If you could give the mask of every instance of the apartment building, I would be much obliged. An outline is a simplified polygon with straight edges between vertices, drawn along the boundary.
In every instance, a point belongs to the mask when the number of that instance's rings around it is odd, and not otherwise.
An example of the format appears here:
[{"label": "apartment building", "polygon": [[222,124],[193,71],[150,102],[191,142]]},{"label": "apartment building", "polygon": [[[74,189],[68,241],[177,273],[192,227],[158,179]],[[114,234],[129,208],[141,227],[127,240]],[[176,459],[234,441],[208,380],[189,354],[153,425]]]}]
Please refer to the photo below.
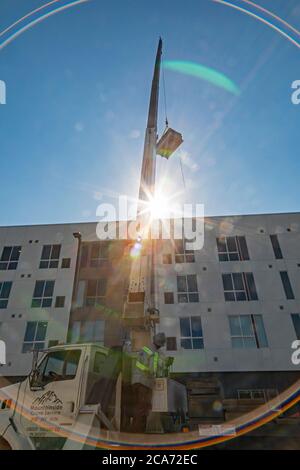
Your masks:
[{"label": "apartment building", "polygon": [[39,226],[0,227],[0,338],[6,342],[6,364],[0,366],[0,375],[14,377],[23,376],[30,371],[32,360],[31,349],[41,349],[66,340],[71,303],[77,246],[77,240],[72,236],[77,227],[70,225],[43,225]]},{"label": "apartment building", "polygon": [[167,353],[174,356],[174,372],[193,384],[196,378],[206,379],[208,383],[218,383],[219,390],[211,393],[227,398],[268,397],[273,396],[293,383],[299,376],[299,367],[292,363],[292,342],[300,336],[300,213],[205,218],[205,247],[199,251],[186,251],[182,241],[164,241],[160,250],[157,267],[158,305],[160,312],[159,329],[167,334]]},{"label": "apartment building", "polygon": [[[167,354],[175,356],[173,373],[186,382],[201,378],[213,379],[219,383],[219,394],[226,397],[253,396],[276,393],[295,381],[299,374],[299,367],[291,362],[291,343],[300,336],[300,213],[215,217],[205,219],[204,248],[198,251],[186,250],[184,240],[161,240],[156,243],[156,299],[160,314],[157,330],[165,332],[167,337]],[[2,376],[23,376],[30,370],[32,348],[41,349],[57,342],[99,341],[108,346],[121,345],[126,335],[123,319],[124,305],[128,292],[131,262],[129,254],[130,242],[125,240],[99,241],[96,235],[96,223],[82,223],[19,227],[0,227],[0,338],[7,343],[7,364],[0,368]],[[74,236],[76,232],[81,232],[81,245]],[[134,297],[133,303],[143,302],[143,298]]]}]

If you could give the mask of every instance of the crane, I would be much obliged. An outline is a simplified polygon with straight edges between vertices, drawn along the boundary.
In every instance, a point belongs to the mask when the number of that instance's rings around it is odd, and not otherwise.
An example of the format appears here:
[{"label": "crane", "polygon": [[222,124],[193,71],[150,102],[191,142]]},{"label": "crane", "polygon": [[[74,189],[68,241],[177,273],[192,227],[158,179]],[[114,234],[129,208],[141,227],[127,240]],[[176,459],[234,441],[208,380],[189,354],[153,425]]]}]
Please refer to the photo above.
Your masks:
[{"label": "crane", "polygon": [[123,318],[130,331],[130,340],[134,350],[138,349],[141,345],[150,343],[152,335],[155,331],[155,326],[159,321],[159,311],[157,307],[155,271],[156,240],[151,240],[151,202],[155,196],[156,162],[157,154],[168,159],[183,141],[181,134],[168,127],[168,121],[166,116],[166,129],[158,142],[158,117],[159,91],[162,57],[162,38],[159,38],[153,74],[144,144],[142,164],[139,188],[139,194],[137,212],[137,221],[140,231],[137,242],[140,246],[140,256],[132,261],[128,298],[124,306]]}]

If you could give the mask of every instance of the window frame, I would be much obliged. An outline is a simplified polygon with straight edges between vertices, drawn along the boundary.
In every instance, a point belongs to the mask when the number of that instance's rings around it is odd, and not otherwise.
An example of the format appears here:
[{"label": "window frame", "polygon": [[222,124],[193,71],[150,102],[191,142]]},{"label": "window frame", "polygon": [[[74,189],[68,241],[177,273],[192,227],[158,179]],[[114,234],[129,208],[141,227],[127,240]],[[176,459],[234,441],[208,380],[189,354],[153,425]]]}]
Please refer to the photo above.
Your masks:
[{"label": "window frame", "polygon": [[[2,252],[2,254],[0,260],[0,270],[4,271],[7,270],[15,270],[17,269],[20,256],[22,248],[23,247],[19,245],[16,245],[12,246],[4,246]],[[10,250],[7,259],[3,259],[6,258],[5,254],[5,250]]]},{"label": "window frame", "polygon": [[[87,307],[95,307],[98,305],[105,305],[105,301],[107,292],[107,278],[103,278],[99,279],[88,279],[86,283],[86,288],[84,305]],[[88,295],[89,291],[92,282],[96,283],[96,287],[95,294],[97,295]],[[104,283],[103,295],[98,295],[98,294],[99,289],[101,292],[101,284]]]},{"label": "window frame", "polygon": [[[101,267],[101,265],[109,260],[109,248],[110,244],[109,241],[104,241],[96,242],[92,243],[91,247],[89,265],[92,268],[97,268]],[[93,253],[94,250],[97,250],[97,256],[94,256]],[[104,257],[103,252],[104,250],[105,255]]]},{"label": "window frame", "polygon": [[294,292],[290,279],[288,272],[289,271],[279,271],[280,276],[282,284],[283,289],[287,300],[295,300],[295,296]]},{"label": "window frame", "polygon": [[[192,315],[194,316],[184,317],[180,317],[179,319],[180,335],[180,347],[181,349],[190,350],[197,350],[204,349],[204,337],[203,332],[202,321],[201,316],[197,315]],[[196,321],[200,322],[201,334],[197,335],[193,335],[193,319],[196,319]],[[183,332],[182,323],[188,321],[189,323],[188,327],[189,329],[189,335],[184,335]],[[187,344],[185,345],[190,344],[191,347],[184,347],[183,344]],[[196,342],[202,346],[199,347],[195,346]]]},{"label": "window frame", "polygon": [[283,255],[277,234],[271,234],[270,237],[271,244],[272,246],[275,258],[276,259],[283,259]]},{"label": "window frame", "polygon": [[[231,272],[229,273],[222,273],[222,279],[224,295],[225,301],[258,301],[258,296],[253,272]],[[231,284],[232,288],[227,288],[228,282]],[[239,282],[242,287],[243,288],[238,288]]]},{"label": "window frame", "polygon": [[[175,264],[190,263],[195,263],[195,251],[193,250],[187,250],[186,247],[187,240],[185,239],[175,239],[174,242],[175,262]],[[180,245],[179,247],[178,249],[178,245]]]},{"label": "window frame", "polygon": [[[42,251],[39,265],[39,269],[57,269],[59,265],[60,256],[61,252],[61,244],[47,244],[42,246]],[[57,249],[58,253],[54,253]],[[48,249],[49,253],[46,253]]]},{"label": "window frame", "polygon": [[[247,243],[245,235],[239,235],[237,236],[220,236],[216,238],[218,254],[219,262],[240,261],[246,261],[250,260],[249,252]],[[235,250],[230,249],[230,244],[234,241],[235,246]],[[224,249],[221,248],[223,244]]]},{"label": "window frame", "polygon": [[[199,303],[199,294],[198,283],[197,274],[179,274],[181,275],[177,275],[177,299],[178,303]],[[197,290],[193,290],[189,288],[189,278],[191,281],[191,278],[195,279],[197,288]],[[185,290],[179,290],[179,284],[180,278],[185,280],[184,281],[185,285]]]},{"label": "window frame", "polygon": [[[235,349],[265,349],[269,347],[268,340],[264,324],[263,317],[261,314],[243,314],[239,315],[233,314],[235,315],[229,315],[228,318],[230,333],[232,348]],[[242,319],[248,319],[251,330],[251,334],[246,334],[243,330]],[[238,319],[239,334],[233,333],[233,325],[232,321],[235,319]],[[252,340],[250,344],[250,340]]]},{"label": "window frame", "polygon": [[[1,281],[0,284],[0,309],[6,309],[8,305],[10,295],[12,287],[13,282],[11,281]],[[7,290],[7,292],[4,291]]]},{"label": "window frame", "polygon": [[[22,353],[25,353],[30,352],[34,350],[39,350],[45,349],[45,346],[48,326],[48,322],[42,321],[29,321],[26,323],[26,327],[22,346]],[[30,325],[34,325],[34,334],[32,338],[33,339],[26,339],[26,338],[29,333],[29,331]],[[42,338],[41,339],[37,339],[37,338],[39,334],[39,328],[41,327],[44,326],[44,334]],[[32,346],[29,350],[28,347],[29,345],[33,345]],[[36,349],[36,345],[42,346]]]},{"label": "window frame", "polygon": [[295,334],[297,339],[300,340],[300,313],[292,313],[291,316],[291,318],[294,329]]},{"label": "window frame", "polygon": [[[45,386],[52,382],[58,382],[74,380],[76,379],[77,373],[82,351],[79,349],[73,348],[75,349],[69,349],[65,350],[59,349],[49,352],[39,365],[38,368],[39,373],[36,379],[37,385],[41,386]],[[55,354],[60,354],[65,355],[62,366],[63,375],[60,376],[62,378],[54,377],[50,380],[43,380],[45,372],[49,362],[49,358],[55,356]],[[70,355],[74,353],[77,353],[76,364],[76,369],[74,374],[66,375],[64,373],[67,369],[67,360]]]},{"label": "window frame", "polygon": [[[55,280],[36,280],[36,281],[32,298],[31,307],[32,308],[51,308],[52,306],[53,301],[55,284]],[[41,288],[42,292],[42,296],[35,295],[35,294],[38,289],[38,284],[42,284],[43,282],[43,287]],[[47,289],[50,289],[51,293],[51,295],[43,295],[46,293]]]}]

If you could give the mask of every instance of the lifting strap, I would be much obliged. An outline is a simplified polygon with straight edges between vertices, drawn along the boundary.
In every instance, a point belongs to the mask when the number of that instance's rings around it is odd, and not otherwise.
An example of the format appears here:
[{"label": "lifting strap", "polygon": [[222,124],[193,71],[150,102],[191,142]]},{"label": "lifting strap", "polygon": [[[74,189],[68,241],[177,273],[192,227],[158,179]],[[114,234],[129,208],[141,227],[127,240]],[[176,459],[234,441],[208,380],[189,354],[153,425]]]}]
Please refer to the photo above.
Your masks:
[{"label": "lifting strap", "polygon": [[[163,134],[165,134],[168,129],[168,124],[167,107],[166,88],[165,80],[164,65],[163,63],[162,65],[162,69],[163,87],[164,100],[165,116],[165,126],[166,126],[164,131]],[[185,193],[186,191],[186,184],[183,169],[182,159],[180,155],[179,156],[180,166],[181,174],[184,190]]]}]

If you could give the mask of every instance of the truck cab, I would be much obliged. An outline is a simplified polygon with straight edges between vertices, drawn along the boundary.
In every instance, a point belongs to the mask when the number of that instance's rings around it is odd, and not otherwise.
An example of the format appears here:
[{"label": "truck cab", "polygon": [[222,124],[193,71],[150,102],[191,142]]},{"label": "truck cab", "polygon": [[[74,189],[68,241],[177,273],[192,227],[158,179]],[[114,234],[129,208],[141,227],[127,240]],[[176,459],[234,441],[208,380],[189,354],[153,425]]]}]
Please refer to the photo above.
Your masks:
[{"label": "truck cab", "polygon": [[[105,406],[108,416],[112,414],[116,380],[118,374],[117,367],[113,367],[113,358],[111,358],[111,350],[96,344],[88,343],[56,346],[44,352],[34,371],[22,382],[0,389],[0,434],[5,441],[2,431],[10,424],[11,417],[16,428],[33,443],[34,448],[44,447],[45,437],[48,442],[51,437],[59,442],[59,446],[63,444],[69,432],[71,432],[81,412],[87,413],[88,408],[100,402],[103,397],[97,395],[97,391],[103,395],[103,390],[110,386],[112,392],[107,396]],[[49,447],[54,448],[52,438]]]},{"label": "truck cab", "polygon": [[[125,353],[120,347],[106,348],[96,343],[58,345],[43,352],[42,356],[27,378],[22,382],[0,389],[0,448],[25,449],[50,449],[83,448],[96,445],[99,439],[110,432],[115,436],[124,430],[124,423],[132,416],[130,407],[134,406],[134,400],[131,396],[131,362],[135,355],[129,352]],[[152,413],[158,417],[162,414],[170,416],[172,424],[175,416],[183,416],[187,410],[186,390],[185,386],[169,378],[160,378],[155,381],[152,399]],[[151,425],[147,432],[157,432]],[[127,405],[130,396],[131,406]]]}]

